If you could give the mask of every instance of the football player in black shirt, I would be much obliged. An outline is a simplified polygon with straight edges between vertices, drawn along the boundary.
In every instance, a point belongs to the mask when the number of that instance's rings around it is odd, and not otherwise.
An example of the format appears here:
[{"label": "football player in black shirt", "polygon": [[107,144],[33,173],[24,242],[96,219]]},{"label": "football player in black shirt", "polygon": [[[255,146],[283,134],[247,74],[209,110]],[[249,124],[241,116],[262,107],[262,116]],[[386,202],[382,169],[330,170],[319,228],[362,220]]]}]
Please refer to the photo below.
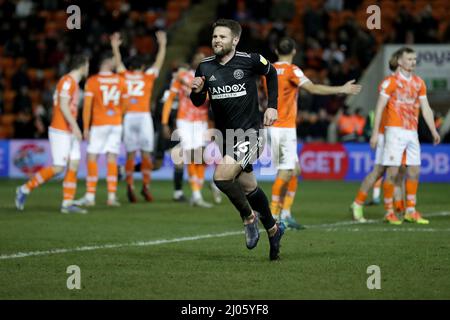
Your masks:
[{"label": "football player in black shirt", "polygon": [[262,56],[255,53],[247,53],[236,51],[236,47],[239,41],[241,33],[241,27],[238,22],[232,20],[220,19],[213,24],[212,47],[215,55],[204,59],[198,67],[192,85],[191,99],[194,105],[199,106],[204,102],[208,93],[210,99],[216,127],[221,133],[221,138],[215,137],[216,143],[222,139],[222,143],[218,143],[224,157],[216,167],[214,174],[214,182],[221,191],[225,193],[239,212],[244,224],[247,249],[253,249],[259,240],[258,221],[260,219],[268,234],[270,246],[270,260],[276,260],[279,256],[280,241],[284,231],[284,225],[276,223],[272,216],[267,197],[257,184],[252,165],[262,151],[264,143],[264,138],[259,111],[256,81],[261,75],[265,75],[268,89],[268,107],[264,114],[264,126],[271,126],[277,119],[277,101],[278,91],[276,69]]}]

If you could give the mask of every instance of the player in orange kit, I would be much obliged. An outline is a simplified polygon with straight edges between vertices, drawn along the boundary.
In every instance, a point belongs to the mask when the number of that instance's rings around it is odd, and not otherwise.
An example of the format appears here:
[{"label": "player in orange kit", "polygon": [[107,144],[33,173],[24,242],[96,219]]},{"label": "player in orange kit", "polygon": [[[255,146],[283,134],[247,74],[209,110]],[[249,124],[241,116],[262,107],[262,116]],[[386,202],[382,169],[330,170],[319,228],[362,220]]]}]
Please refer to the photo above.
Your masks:
[{"label": "player in orange kit", "polygon": [[99,154],[106,154],[107,162],[107,189],[108,193],[107,206],[118,206],[121,204],[116,199],[118,169],[117,166],[117,158],[120,151],[122,128],[122,121],[123,111],[126,107],[127,101],[126,86],[122,77],[112,72],[115,66],[112,54],[108,52],[100,58],[100,64],[99,73],[88,78],[85,87],[85,97],[83,111],[83,124],[84,128],[83,133],[85,139],[88,139],[87,154],[87,171],[86,186],[87,188],[85,196],[77,201],[78,205],[91,206],[95,205],[95,197],[98,178],[98,167],[97,162]]},{"label": "player in orange kit", "polygon": [[406,182],[406,212],[404,216],[404,221],[421,224],[429,224],[428,220],[423,218],[416,208],[416,196],[421,163],[420,148],[417,130],[420,109],[426,123],[432,134],[434,144],[440,143],[440,137],[435,126],[433,112],[429,105],[426,93],[426,86],[424,81],[418,76],[414,74],[417,56],[412,48],[404,47],[397,51],[397,62],[400,69],[383,81],[376,109],[374,129],[370,141],[372,147],[376,147],[379,137],[379,128],[383,111],[386,107],[385,140],[382,164],[387,167],[386,172],[386,178],[383,186],[385,207],[386,211],[385,221],[398,220],[394,212],[393,203],[394,183],[401,165],[404,151],[406,154],[407,177]]},{"label": "player in orange kit", "polygon": [[70,72],[62,77],[58,82],[53,99],[53,114],[52,121],[49,128],[49,139],[53,161],[53,165],[42,169],[38,172],[27,182],[23,185],[17,188],[15,201],[17,209],[23,210],[26,198],[32,190],[44,183],[67,168],[63,183],[63,200],[61,208],[61,213],[86,213],[86,210],[75,205],[73,201],[75,195],[77,182],[77,173],[79,165],[80,155],[80,142],[82,139],[82,134],[76,120],[78,112],[79,90],[79,82],[88,75],[89,63],[88,59],[83,56],[75,56],[71,63]]},{"label": "player in orange kit", "polygon": [[278,119],[269,130],[272,159],[278,172],[272,190],[271,212],[275,219],[284,222],[289,228],[300,229],[301,227],[292,216],[290,210],[294,200],[295,194],[297,189],[298,177],[300,170],[298,162],[297,147],[296,122],[298,89],[301,87],[310,93],[319,95],[342,94],[356,94],[360,92],[362,86],[353,84],[354,80],[348,82],[344,85],[335,87],[316,84],[312,83],[296,65],[292,64],[293,58],[296,54],[295,43],[291,38],[284,38],[280,40],[277,49],[277,53],[279,60],[273,64],[277,72],[278,80]]},{"label": "player in orange kit", "polygon": [[193,57],[190,69],[180,68],[176,74],[170,88],[170,94],[163,107],[162,120],[163,132],[167,139],[169,134],[168,120],[173,101],[177,95],[179,98],[176,124],[179,137],[184,156],[184,161],[187,165],[189,180],[192,191],[191,205],[209,208],[213,206],[204,200],[201,192],[203,187],[206,165],[203,160],[203,149],[206,144],[206,132],[208,128],[208,110],[209,102],[207,101],[200,107],[194,106],[190,98],[191,88],[191,83],[194,78],[194,71],[204,57],[200,52]]},{"label": "player in orange kit", "polygon": [[[366,222],[363,212],[363,207],[367,197],[369,189],[373,186],[374,190],[378,182],[381,187],[381,181],[386,169],[382,164],[385,140],[384,136],[385,126],[387,115],[387,109],[384,109],[378,131],[379,132],[375,152],[374,166],[371,172],[366,176],[362,182],[354,200],[350,207],[353,216],[353,220],[360,222]],[[403,190],[405,171],[404,165],[406,162],[406,155],[403,154],[402,166],[397,177],[396,181],[394,199],[395,197],[395,208],[397,212],[404,212]],[[389,63],[389,67],[392,72],[397,72],[398,66],[397,59],[398,61],[398,53],[394,53],[391,57]],[[393,218],[386,221],[391,224],[398,225],[402,222],[394,216]],[[382,81],[379,86],[379,91],[382,91],[382,85],[388,77]],[[379,190],[378,192],[378,198],[379,196]]]},{"label": "player in orange kit", "polygon": [[119,47],[122,42],[118,33],[115,33],[111,38],[111,45],[113,50],[116,67],[116,71],[124,78],[127,86],[128,102],[128,106],[125,112],[124,123],[124,142],[127,153],[127,158],[125,168],[126,172],[127,192],[128,200],[133,203],[137,201],[134,191],[133,177],[136,152],[140,150],[141,158],[142,186],[141,193],[147,202],[153,201],[153,197],[150,192],[149,187],[151,178],[152,162],[152,153],[154,149],[154,128],[151,113],[150,104],[154,83],[164,62],[166,50],[166,34],[162,31],[158,31],[156,35],[159,47],[154,64],[145,70],[145,62],[137,56],[133,57],[128,71],[122,61]]}]

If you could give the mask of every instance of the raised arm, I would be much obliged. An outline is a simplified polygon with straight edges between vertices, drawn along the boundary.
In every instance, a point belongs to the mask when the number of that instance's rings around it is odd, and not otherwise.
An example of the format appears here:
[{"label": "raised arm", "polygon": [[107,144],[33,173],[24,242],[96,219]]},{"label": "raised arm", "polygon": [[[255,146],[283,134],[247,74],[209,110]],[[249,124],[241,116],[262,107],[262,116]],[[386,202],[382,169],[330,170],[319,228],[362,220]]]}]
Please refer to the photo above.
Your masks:
[{"label": "raised arm", "polygon": [[120,34],[117,32],[110,36],[110,41],[114,57],[115,67],[116,65],[116,70],[118,73],[126,71],[126,68],[122,61],[120,50],[120,46],[122,43],[122,39],[120,38]]},{"label": "raised arm", "polygon": [[157,70],[161,70],[166,55],[166,51],[167,39],[166,32],[162,31],[156,31],[156,36],[159,47],[156,57],[155,61],[151,68],[147,69],[146,72],[152,72],[151,69]]}]

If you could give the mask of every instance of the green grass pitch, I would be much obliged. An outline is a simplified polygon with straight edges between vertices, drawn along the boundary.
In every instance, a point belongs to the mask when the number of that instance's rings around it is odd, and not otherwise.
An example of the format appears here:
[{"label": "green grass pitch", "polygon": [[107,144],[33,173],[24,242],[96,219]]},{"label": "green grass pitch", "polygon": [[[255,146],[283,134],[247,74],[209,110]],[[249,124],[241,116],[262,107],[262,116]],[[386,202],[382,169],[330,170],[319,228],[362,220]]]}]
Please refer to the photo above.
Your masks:
[{"label": "green grass pitch", "polygon": [[[246,249],[242,225],[238,215],[227,199],[212,209],[203,209],[172,202],[172,182],[154,181],[152,188],[156,201],[152,203],[127,204],[123,181],[119,186],[120,208],[106,208],[106,188],[104,182],[98,185],[97,205],[86,215],[65,215],[58,212],[62,191],[60,182],[51,182],[38,189],[28,198],[24,212],[16,211],[13,204],[15,188],[21,181],[1,180],[0,185],[0,299],[296,299],[450,299],[450,184],[420,184],[417,207],[432,221],[427,226],[407,224],[393,226],[382,223],[383,206],[367,207],[365,213],[371,224],[352,224],[348,209],[359,183],[329,182],[301,182],[293,209],[294,216],[308,228],[300,231],[288,230],[282,240],[281,261],[269,262],[267,234],[263,231],[257,248],[250,251]],[[81,289],[69,290],[66,285],[69,275],[66,271],[69,265],[78,265],[81,271]],[[380,266],[381,289],[368,290],[367,285],[367,268],[372,265]],[[269,197],[271,184],[262,182],[265,192]],[[210,191],[205,187],[205,199],[211,200]],[[84,182],[80,182],[78,196],[84,189]]]}]

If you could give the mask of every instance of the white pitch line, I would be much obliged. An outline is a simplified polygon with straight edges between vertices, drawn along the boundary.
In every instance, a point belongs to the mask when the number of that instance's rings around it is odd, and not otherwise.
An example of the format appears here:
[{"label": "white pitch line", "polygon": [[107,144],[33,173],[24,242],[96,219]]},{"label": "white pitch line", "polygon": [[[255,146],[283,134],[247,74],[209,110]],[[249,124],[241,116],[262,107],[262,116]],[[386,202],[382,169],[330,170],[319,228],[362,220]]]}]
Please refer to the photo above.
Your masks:
[{"label": "white pitch line", "polygon": [[398,228],[395,227],[391,228],[381,228],[369,229],[363,228],[365,229],[359,228],[332,228],[326,229],[323,231],[328,232],[414,232],[425,233],[446,232],[450,232],[450,229],[446,229],[426,228]]},{"label": "white pitch line", "polygon": [[[305,227],[309,229],[316,228],[329,228],[342,226],[355,225],[363,225],[379,223],[383,221],[383,219],[371,219],[373,220],[368,220],[364,223],[356,221],[344,221],[333,223],[325,224],[305,225]],[[431,217],[446,216],[450,216],[450,212],[446,211],[441,211],[443,212],[438,212],[427,214],[423,214],[424,217]]]},{"label": "white pitch line", "polygon": [[244,231],[234,231],[232,232],[227,232],[216,234],[210,234],[187,237],[178,238],[170,239],[165,239],[149,241],[142,241],[118,244],[112,244],[98,245],[86,246],[71,248],[51,249],[42,251],[20,252],[12,254],[4,254],[0,255],[0,260],[3,260],[36,256],[74,252],[89,251],[101,249],[111,249],[116,248],[129,247],[150,246],[157,245],[180,242],[188,241],[192,241],[211,238],[216,238],[242,234]]},{"label": "white pitch line", "polygon": [[[113,244],[95,245],[70,248],[63,248],[38,251],[23,252],[19,252],[11,254],[4,254],[0,255],[0,260],[4,260],[29,257],[34,256],[38,256],[76,252],[90,251],[104,249],[110,249],[126,247],[131,247],[150,246],[173,243],[206,239],[211,238],[218,238],[243,234],[243,231],[232,231],[216,234],[209,234],[178,238],[170,239],[164,239],[148,241],[141,241],[118,244]],[[353,225],[361,225],[377,223],[383,221],[380,219],[376,220],[369,220],[364,223],[360,223],[353,221],[345,221],[327,224],[308,225],[306,229],[319,228],[327,228],[326,232],[330,230],[336,231],[340,230],[334,227]],[[424,214],[425,217],[449,216],[450,212],[435,212],[437,213]],[[408,229],[398,228],[384,228],[387,230],[392,230],[403,231]],[[450,229],[440,229],[445,232],[450,231]],[[367,231],[371,229],[363,228],[365,229],[360,231]],[[416,230],[427,230],[425,229],[421,229],[409,228]],[[355,229],[360,230],[359,228],[353,228]]]}]

